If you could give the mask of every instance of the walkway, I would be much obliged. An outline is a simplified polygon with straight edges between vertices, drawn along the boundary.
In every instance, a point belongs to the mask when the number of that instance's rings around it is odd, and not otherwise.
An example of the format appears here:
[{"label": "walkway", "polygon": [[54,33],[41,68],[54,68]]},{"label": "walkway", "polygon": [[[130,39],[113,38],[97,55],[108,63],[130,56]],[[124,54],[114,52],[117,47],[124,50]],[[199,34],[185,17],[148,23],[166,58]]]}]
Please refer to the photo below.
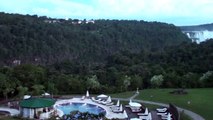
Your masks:
[{"label": "walkway", "polygon": [[[129,98],[111,98],[114,100],[118,100],[118,99],[122,101],[129,101],[131,99],[137,102],[141,102],[142,103],[156,105],[165,107],[169,107],[169,105],[167,104],[156,102],[148,101],[134,99],[134,98],[139,95],[139,93],[135,93],[134,95]],[[190,117],[194,120],[206,120],[201,116],[200,115],[188,110],[183,108],[177,107],[178,111],[182,112],[183,110],[184,112],[184,113]]]},{"label": "walkway", "polygon": [[20,114],[19,110],[5,107],[0,107],[0,111],[4,111],[9,112],[11,116],[15,116]]}]

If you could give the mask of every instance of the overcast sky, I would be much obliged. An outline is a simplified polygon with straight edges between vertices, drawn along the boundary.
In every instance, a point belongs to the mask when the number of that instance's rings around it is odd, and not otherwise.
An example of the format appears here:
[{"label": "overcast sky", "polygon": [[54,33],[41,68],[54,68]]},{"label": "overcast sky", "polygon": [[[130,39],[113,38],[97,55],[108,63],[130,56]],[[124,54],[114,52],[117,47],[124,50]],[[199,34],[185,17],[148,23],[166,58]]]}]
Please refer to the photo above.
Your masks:
[{"label": "overcast sky", "polygon": [[0,12],[13,13],[28,14],[32,15],[36,14],[40,16],[46,16],[55,18],[88,19],[117,19],[136,20],[155,21],[171,23],[177,25],[193,25],[207,23],[213,23],[213,0],[0,0]]}]

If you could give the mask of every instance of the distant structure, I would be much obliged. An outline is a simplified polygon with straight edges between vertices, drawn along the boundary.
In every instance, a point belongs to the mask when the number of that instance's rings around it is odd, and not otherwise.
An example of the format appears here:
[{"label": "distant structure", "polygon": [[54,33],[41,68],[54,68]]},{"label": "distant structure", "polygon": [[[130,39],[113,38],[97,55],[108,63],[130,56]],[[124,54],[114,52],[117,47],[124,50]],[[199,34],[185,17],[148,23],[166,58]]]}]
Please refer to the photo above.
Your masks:
[{"label": "distant structure", "polygon": [[90,24],[88,23],[93,24],[95,23],[95,20],[77,20],[79,19],[70,20],[67,18],[65,19],[47,19],[43,21],[46,23],[50,23],[48,24],[57,23],[62,23],[68,21],[69,21],[73,24],[75,25],[82,24]]},{"label": "distant structure", "polygon": [[192,39],[193,42],[199,43],[208,39],[209,39],[213,38],[213,31],[203,30],[201,31],[181,31],[188,36],[188,38]]},{"label": "distant structure", "polygon": [[12,64],[16,66],[21,64],[21,60],[18,60],[16,59],[12,61]]}]

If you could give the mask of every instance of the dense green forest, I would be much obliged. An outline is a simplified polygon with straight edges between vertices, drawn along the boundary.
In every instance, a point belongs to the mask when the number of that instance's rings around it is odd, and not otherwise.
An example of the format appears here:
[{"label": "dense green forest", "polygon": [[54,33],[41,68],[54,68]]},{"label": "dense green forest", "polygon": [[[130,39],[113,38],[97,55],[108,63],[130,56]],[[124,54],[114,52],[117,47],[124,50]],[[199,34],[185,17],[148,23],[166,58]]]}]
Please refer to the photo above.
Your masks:
[{"label": "dense green forest", "polygon": [[2,96],[12,95],[22,95],[28,93],[36,95],[43,93],[45,91],[58,94],[84,93],[88,89],[92,93],[100,93],[104,92],[107,93],[120,92],[130,90],[136,90],[136,88],[141,88],[139,89],[162,87],[163,88],[188,88],[209,87],[213,87],[213,66],[212,62],[213,58],[213,39],[198,44],[194,43],[183,43],[180,45],[170,47],[166,47],[163,51],[153,52],[148,53],[144,51],[137,53],[132,53],[125,51],[115,53],[107,58],[106,63],[89,65],[78,62],[66,61],[45,66],[26,64],[20,65],[13,67],[1,67],[0,72],[0,91]]},{"label": "dense green forest", "polygon": [[95,20],[94,23],[86,23],[86,20],[83,20],[81,24],[77,24],[81,20],[71,19],[67,20],[61,19],[51,19],[51,18],[26,15],[12,14],[8,14],[0,13],[0,58],[1,56],[0,65],[9,65],[15,60],[19,60],[23,63],[29,63],[50,64],[66,60],[89,62],[103,62],[107,57],[113,53],[126,50],[134,53],[138,53],[144,49],[148,51],[157,51],[168,45],[176,45],[181,43],[184,41],[190,41],[181,31],[179,28],[169,24],[164,23],[152,22],[138,21],[116,20]]},{"label": "dense green forest", "polygon": [[[37,95],[43,93],[44,91],[55,94],[60,94],[83,93],[88,89],[92,93],[109,93],[140,89],[161,87],[164,88],[186,88],[209,87],[213,87],[213,40],[211,39],[199,44],[193,43],[181,32],[179,28],[169,24],[153,22],[137,21],[101,20],[95,20],[95,23],[87,23],[85,19],[82,24],[78,24],[79,20],[74,20],[52,19],[45,17],[16,15],[12,15],[1,13],[0,16],[0,55],[1,59],[0,76],[0,96],[8,97],[13,96],[21,96],[25,94],[30,94]],[[12,65],[13,60],[21,60],[21,65]]]}]

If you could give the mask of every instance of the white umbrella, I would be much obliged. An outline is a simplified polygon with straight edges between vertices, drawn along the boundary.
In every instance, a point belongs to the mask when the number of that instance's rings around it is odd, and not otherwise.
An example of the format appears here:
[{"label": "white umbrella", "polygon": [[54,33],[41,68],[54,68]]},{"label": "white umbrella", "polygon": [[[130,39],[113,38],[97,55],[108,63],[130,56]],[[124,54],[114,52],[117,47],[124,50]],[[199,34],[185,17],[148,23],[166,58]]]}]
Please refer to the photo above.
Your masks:
[{"label": "white umbrella", "polygon": [[107,98],[109,96],[102,94],[100,95],[96,96],[99,98]]},{"label": "white umbrella", "polygon": [[168,113],[167,120],[171,120],[171,115],[172,114]]},{"label": "white umbrella", "polygon": [[148,109],[146,107],[144,114],[148,115]]},{"label": "white umbrella", "polygon": [[89,91],[87,89],[86,96],[87,97],[89,97]]},{"label": "white umbrella", "polygon": [[152,118],[151,113],[148,113],[148,119],[151,120],[152,120]]},{"label": "white umbrella", "polygon": [[132,103],[132,100],[130,99],[129,103]]},{"label": "white umbrella", "polygon": [[123,107],[121,103],[119,110],[119,111],[123,111]]},{"label": "white umbrella", "polygon": [[124,117],[124,118],[128,118],[128,116],[126,112],[126,111],[125,109],[123,113]]},{"label": "white umbrella", "polygon": [[107,102],[111,102],[112,100],[111,101],[111,96],[109,96],[107,100]]},{"label": "white umbrella", "polygon": [[120,106],[120,101],[118,99],[116,106]]}]

